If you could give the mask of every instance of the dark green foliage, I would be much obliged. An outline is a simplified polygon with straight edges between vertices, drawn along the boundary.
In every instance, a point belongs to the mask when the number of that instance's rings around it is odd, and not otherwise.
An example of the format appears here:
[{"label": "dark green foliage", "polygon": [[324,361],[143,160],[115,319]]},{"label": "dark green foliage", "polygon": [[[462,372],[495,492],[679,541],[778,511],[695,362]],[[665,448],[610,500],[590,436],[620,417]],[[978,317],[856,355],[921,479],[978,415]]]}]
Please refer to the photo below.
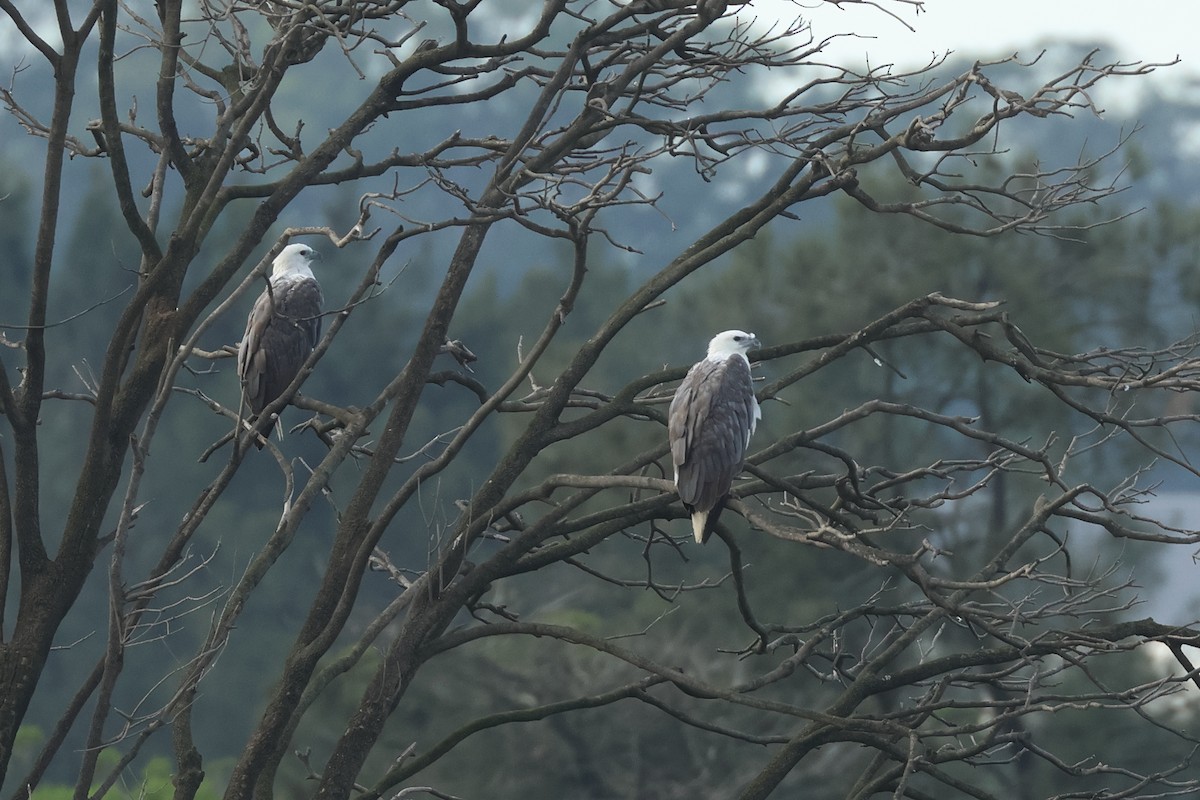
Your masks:
[{"label": "dark green foliage", "polygon": [[[1005,301],[1015,321],[1036,340],[1068,353],[1148,334],[1155,340],[1181,334],[1169,321],[1187,317],[1180,305],[1160,302],[1174,281],[1197,215],[1179,211],[1142,215],[1120,225],[1093,229],[1085,242],[1013,236],[994,241],[936,233],[904,219],[878,217],[847,201],[838,204],[837,223],[822,233],[780,228],[742,248],[727,264],[630,326],[585,384],[608,393],[641,374],[696,358],[707,331],[737,325],[752,328],[768,344],[853,330],[909,298],[930,292]],[[606,727],[610,718],[587,710],[475,733],[460,747],[473,768],[468,775],[448,763],[422,775],[460,796],[688,797],[706,791],[734,792],[744,759],[757,760],[761,747],[675,727],[661,714],[627,698],[619,728]],[[685,593],[679,605],[655,595],[576,581],[581,572],[563,565],[512,584],[505,602],[541,620],[593,632],[665,630],[673,652],[666,660],[703,677],[713,677],[706,653],[743,648],[752,637],[739,617],[722,545],[688,550],[685,561],[660,542],[643,554],[647,526],[607,541],[585,559],[592,568],[635,581],[652,565],[654,578],[665,584],[723,581],[721,590]],[[767,404],[760,441],[788,433],[787,425],[816,425],[846,408],[876,397],[986,418],[988,428],[1044,430],[1062,409],[1034,390],[1023,391],[993,366],[948,347],[916,351],[878,347],[879,364],[865,351],[800,383],[783,398],[791,405]],[[582,679],[600,693],[637,677],[594,654],[581,656],[547,641],[503,639],[471,646],[470,657],[447,661],[417,682],[399,716],[390,724],[374,768],[385,770],[390,756],[416,744],[418,755],[475,717],[565,700]],[[797,559],[793,547],[736,525],[749,575],[749,601],[765,621],[814,620],[864,601],[881,587],[879,571],[843,554],[813,549]],[[302,534],[310,541],[287,557],[296,563],[263,586],[243,627],[256,641],[256,657],[221,662],[214,677],[224,689],[196,720],[198,737],[220,755],[219,742],[248,722],[239,715],[255,706],[279,666],[279,653],[298,622],[288,585],[306,573],[303,553],[319,558],[324,534],[319,522]],[[504,268],[490,272],[472,291],[454,333],[480,356],[473,374],[487,386],[503,378],[521,340],[527,349],[545,322],[536,315],[563,292],[570,256],[564,252],[558,262],[527,268],[518,280]],[[219,548],[212,588],[241,563],[274,523],[275,512],[261,502],[278,491],[267,483],[245,487],[212,513],[197,547]],[[532,483],[556,471],[601,474],[661,438],[662,427],[645,421],[626,421],[554,452],[528,480]],[[915,451],[931,456],[947,446],[910,421],[883,416],[832,442],[865,463],[903,462]],[[477,439],[455,472],[403,526],[446,525],[446,504],[482,473],[522,420],[502,415]],[[369,657],[325,692],[296,739],[321,764],[376,663]],[[406,287],[420,281],[420,266],[405,271],[353,321],[363,334],[407,336],[423,298]],[[543,364],[552,372],[598,323],[610,301],[630,286],[623,269],[607,266],[589,275],[592,290]],[[1038,492],[1036,482],[993,491],[985,521],[938,519],[940,546],[983,549],[990,529],[1005,530],[1013,493]],[[346,403],[361,385],[377,383],[378,365],[351,357],[352,346],[323,364],[306,391],[324,399]],[[429,388],[413,448],[443,430],[478,401],[454,384]],[[163,429],[158,446],[195,453],[222,429],[199,410]],[[146,526],[188,501],[178,474],[152,483],[155,502],[145,511]],[[1052,790],[1058,777],[1041,766],[1025,771],[1015,762],[1011,780],[1030,798]],[[1090,736],[1105,736],[1088,714],[1054,721],[1085,759]],[[710,720],[767,738],[787,731],[760,728],[754,714],[735,714]],[[90,314],[62,328],[62,348],[87,347]],[[802,450],[795,458],[797,471],[840,468],[824,454]],[[705,718],[705,705],[659,686],[649,691]],[[301,765],[285,764],[281,790],[300,793],[306,783]],[[383,578],[370,575],[364,591],[385,603],[392,590]],[[397,541],[393,556],[417,569],[425,555]],[[185,625],[164,658],[204,630]],[[826,768],[824,760],[789,779],[800,786]],[[533,772],[512,770],[511,764],[529,759],[552,766]],[[74,658],[72,673],[57,677],[69,686],[86,660]],[[1115,478],[1131,465],[1120,461],[1105,467]],[[855,751],[838,749],[839,758],[856,763]],[[819,704],[820,690],[813,684],[807,704]],[[901,603],[905,594],[889,591],[883,597]],[[232,382],[232,368],[223,367],[222,383]],[[344,269],[336,256],[324,269]],[[1063,436],[1076,422],[1063,417]]]}]

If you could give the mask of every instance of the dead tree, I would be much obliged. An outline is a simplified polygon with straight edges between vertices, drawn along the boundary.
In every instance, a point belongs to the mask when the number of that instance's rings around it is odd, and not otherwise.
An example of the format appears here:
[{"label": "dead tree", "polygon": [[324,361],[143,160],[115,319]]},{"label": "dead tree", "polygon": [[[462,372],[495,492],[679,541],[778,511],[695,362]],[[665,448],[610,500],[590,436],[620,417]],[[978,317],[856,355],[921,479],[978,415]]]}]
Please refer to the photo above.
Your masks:
[{"label": "dead tree", "polygon": [[[27,133],[45,140],[46,163],[27,311],[18,347],[1,352],[0,405],[5,420],[0,483],[0,599],[20,597],[15,609],[0,606],[0,764],[6,765],[59,629],[96,565],[106,565],[110,607],[95,617],[107,644],[86,681],[58,699],[62,715],[27,775],[9,777],[5,790],[22,799],[40,782],[71,730],[85,730],[77,793],[102,796],[157,735],[170,738],[177,798],[195,797],[206,769],[191,723],[214,661],[235,656],[240,615],[337,476],[343,479],[320,581],[297,589],[307,613],[227,781],[226,798],[269,797],[298,728],[323,691],[377,646],[384,655],[323,764],[308,762],[319,798],[408,796],[422,772],[480,729],[637,699],[687,726],[772,747],[736,784],[743,797],[764,797],[817,750],[851,742],[871,753],[844,796],[992,795],[968,766],[1028,753],[1075,779],[1104,774],[1123,784],[1111,797],[1194,779],[1168,769],[1149,775],[1115,761],[1072,764],[1033,734],[1028,719],[1087,704],[1142,712],[1183,683],[1171,675],[1128,687],[1092,679],[1090,660],[1159,642],[1177,650],[1196,634],[1149,621],[1094,621],[1120,599],[1105,575],[1070,575],[1057,523],[1081,519],[1117,536],[1194,543],[1196,533],[1153,526],[1131,514],[1137,480],[1104,490],[1070,469],[1078,446],[1033,445],[929,409],[874,400],[774,441],[758,441],[730,507],[757,531],[795,546],[840,549],[916,589],[898,604],[868,599],[826,619],[763,621],[747,594],[736,538],[722,528],[746,632],[740,651],[711,657],[745,661],[750,678],[716,681],[601,635],[539,621],[488,599],[498,585],[533,571],[564,565],[608,586],[651,588],[684,605],[693,589],[589,567],[587,553],[609,539],[679,547],[682,511],[664,474],[664,407],[683,368],[657,369],[611,393],[587,385],[587,376],[620,332],[670,291],[802,204],[844,194],[880,213],[904,214],[960,234],[1069,233],[1057,212],[1112,194],[1097,162],[1052,165],[1018,175],[1005,171],[1004,131],[1092,111],[1090,93],[1099,82],[1147,74],[1155,65],[1103,62],[1096,53],[1033,88],[1001,86],[1002,75],[1038,74],[1040,66],[1007,59],[948,75],[939,61],[914,72],[829,66],[822,54],[830,39],[801,18],[764,25],[748,2],[548,2],[504,19],[485,3],[439,0],[417,17],[404,0],[161,1],[153,6],[56,1],[49,29],[37,9],[2,0],[0,6],[29,49],[30,68],[54,73],[53,106],[44,115],[13,86],[0,96]],[[447,232],[457,237],[419,337],[400,344],[404,365],[371,395],[295,401],[316,414],[309,428],[328,448],[306,474],[270,445],[287,488],[279,521],[239,577],[223,590],[207,636],[150,711],[114,712],[130,649],[165,593],[194,577],[187,546],[245,470],[245,437],[167,536],[137,543],[159,553],[149,573],[129,574],[127,556],[146,472],[181,456],[154,447],[163,420],[214,410],[235,421],[238,410],[177,389],[185,366],[230,353],[199,351],[202,336],[257,284],[270,257],[294,235],[320,235],[359,254],[364,267],[295,385],[312,373],[398,249]],[[1078,414],[1188,471],[1188,461],[1144,433],[1183,419],[1132,417],[1116,401],[1149,392],[1194,390],[1197,365],[1187,352],[1102,351],[1070,357],[1038,349],[995,307],[930,295],[853,332],[773,344],[758,355],[777,374],[759,390],[772,415],[789,387],[876,343],[946,336],[1049,392]],[[476,721],[377,774],[363,770],[416,675],[434,659],[492,636],[548,638],[621,661],[635,677]],[[102,159],[124,222],[141,249],[135,287],[121,305],[93,391],[83,397],[47,383],[46,338],[65,161]],[[562,369],[543,375],[538,366],[586,291],[597,250],[630,250],[615,215],[663,210],[650,176],[681,160],[713,188],[748,168],[764,176],[752,194],[616,302]],[[571,246],[561,297],[507,379],[485,386],[464,370],[434,372],[439,353],[470,360],[469,346],[448,341],[465,287],[498,237],[512,230]],[[406,532],[436,542],[430,565],[413,576],[394,566],[380,543],[392,524],[499,414],[520,428],[445,531]],[[921,533],[920,511],[968,500],[1000,472],[1034,473],[1046,486],[1018,526],[979,563],[957,564]],[[837,431],[878,415],[906,416],[988,451],[896,467],[863,463],[828,442]],[[90,430],[61,531],[42,525],[39,423],[60,399],[88,405]],[[546,451],[565,440],[584,444],[616,425],[640,425],[650,446],[626,454],[605,473],[546,474]],[[429,383],[454,383],[478,397],[478,407],[410,460],[412,421]],[[345,231],[314,225],[271,234],[302,192],[344,184],[360,195],[356,222]],[[345,76],[350,109],[327,131],[310,131],[279,98],[332,69]],[[437,107],[490,108],[522,108],[517,128],[477,135],[420,128]],[[346,651],[332,657],[372,566],[389,571],[398,588]],[[899,171],[916,193],[901,201],[872,194],[870,176]],[[760,692],[798,676],[819,682],[798,704]],[[82,126],[78,106],[94,51],[98,117]],[[788,453],[817,454],[837,467],[797,472],[777,466]],[[764,715],[775,734],[751,733],[721,719],[727,711]],[[1073,694],[1056,689],[1056,677],[1076,670],[1092,683]],[[416,149],[389,144],[399,126],[425,133]],[[268,238],[272,250],[239,282],[251,254]],[[203,246],[222,253],[203,275],[195,265]],[[122,754],[116,767],[99,767],[105,746]],[[760,96],[764,75],[789,88]]]}]

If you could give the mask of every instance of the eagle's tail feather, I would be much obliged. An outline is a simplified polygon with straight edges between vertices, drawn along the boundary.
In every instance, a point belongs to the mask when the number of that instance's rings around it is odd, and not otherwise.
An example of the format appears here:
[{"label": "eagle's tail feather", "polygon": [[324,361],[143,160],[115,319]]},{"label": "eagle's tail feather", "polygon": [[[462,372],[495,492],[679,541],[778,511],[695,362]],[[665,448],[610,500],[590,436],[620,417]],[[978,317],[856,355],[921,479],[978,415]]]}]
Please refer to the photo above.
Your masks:
[{"label": "eagle's tail feather", "polygon": [[727,501],[727,496],[722,496],[711,509],[704,511],[692,510],[692,518],[693,531],[696,542],[703,545],[710,536]]}]

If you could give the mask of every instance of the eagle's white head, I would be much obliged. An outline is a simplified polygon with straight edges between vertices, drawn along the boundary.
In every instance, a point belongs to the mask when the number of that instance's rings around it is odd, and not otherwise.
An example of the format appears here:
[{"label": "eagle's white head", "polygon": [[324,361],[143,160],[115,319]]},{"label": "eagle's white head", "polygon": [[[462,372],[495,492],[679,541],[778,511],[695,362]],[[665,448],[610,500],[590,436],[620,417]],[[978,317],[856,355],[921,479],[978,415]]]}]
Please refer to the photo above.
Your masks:
[{"label": "eagle's white head", "polygon": [[750,349],[760,346],[760,342],[754,334],[735,329],[722,332],[716,335],[709,343],[707,353],[708,359],[724,360],[735,354],[745,355]]},{"label": "eagle's white head", "polygon": [[279,278],[297,279],[306,278],[315,279],[310,266],[311,262],[321,258],[320,253],[308,245],[301,243],[287,245],[273,260],[272,279]]}]

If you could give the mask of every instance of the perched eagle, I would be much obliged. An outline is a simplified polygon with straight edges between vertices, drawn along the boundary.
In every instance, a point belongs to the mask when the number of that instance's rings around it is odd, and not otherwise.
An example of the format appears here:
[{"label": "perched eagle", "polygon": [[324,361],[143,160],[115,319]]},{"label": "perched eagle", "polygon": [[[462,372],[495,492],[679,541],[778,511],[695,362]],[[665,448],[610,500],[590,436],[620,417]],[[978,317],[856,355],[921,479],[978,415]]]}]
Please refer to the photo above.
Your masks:
[{"label": "perched eagle", "polygon": [[[259,415],[264,408],[283,394],[315,347],[320,335],[323,299],[321,289],[310,267],[312,261],[322,256],[306,244],[289,244],[274,259],[268,287],[257,300],[248,318],[246,330],[238,351],[237,367],[245,403],[253,415]],[[270,423],[261,421],[254,428],[262,435],[269,433]]]},{"label": "perched eagle", "polygon": [[685,507],[690,513],[696,542],[704,544],[724,507],[733,480],[741,471],[749,441],[762,414],[754,394],[747,351],[760,344],[754,334],[730,329],[717,335],[709,343],[706,357],[691,368],[676,391],[669,410],[668,429],[675,485]]}]

